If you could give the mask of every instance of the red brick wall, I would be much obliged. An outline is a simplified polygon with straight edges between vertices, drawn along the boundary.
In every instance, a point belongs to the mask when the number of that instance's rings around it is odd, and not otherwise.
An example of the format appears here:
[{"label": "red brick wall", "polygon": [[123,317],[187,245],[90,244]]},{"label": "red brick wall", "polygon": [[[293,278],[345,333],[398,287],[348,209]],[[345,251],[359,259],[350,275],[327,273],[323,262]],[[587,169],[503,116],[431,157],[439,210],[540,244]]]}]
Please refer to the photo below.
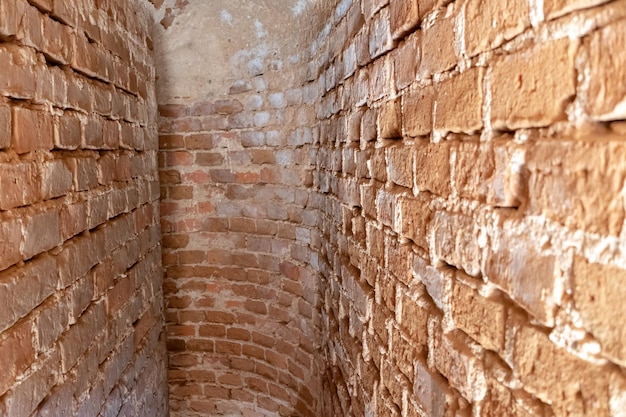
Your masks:
[{"label": "red brick wall", "polygon": [[320,136],[314,145],[318,155],[312,192],[322,196],[320,268],[325,363],[322,416],[616,416],[624,414],[626,339],[621,318],[625,315],[624,186],[626,175],[624,128],[626,10],[622,1],[366,0],[339,3],[317,43]]},{"label": "red brick wall", "polygon": [[[233,22],[233,27],[221,20],[217,6],[207,10],[217,15],[202,20],[218,34],[225,50],[205,42],[194,43],[197,28],[190,28],[185,18],[205,10],[201,3],[181,4],[165,13],[157,30],[164,45],[173,37],[177,44],[194,44],[179,74],[207,75],[205,80],[196,82],[197,89],[173,96],[179,79],[170,79],[173,71],[169,54],[161,57],[164,66],[158,69],[160,82],[172,88],[162,86],[159,107],[161,203],[165,276],[165,294],[169,357],[170,406],[172,416],[226,415],[241,416],[318,416],[319,380],[319,327],[316,258],[312,246],[319,244],[315,232],[318,199],[308,193],[313,168],[309,149],[317,134],[313,104],[317,93],[316,84],[305,82],[301,70],[305,58],[292,66],[284,56],[271,54],[232,70],[230,62],[255,50],[255,41],[271,52],[275,29],[265,18],[266,6],[222,3],[223,11]],[[261,28],[258,38],[242,38],[236,25],[237,21]],[[195,68],[197,54],[206,54],[209,68],[224,67],[226,75],[221,79],[201,65]],[[256,15],[247,7],[260,9]]]},{"label": "red brick wall", "polygon": [[149,9],[140,1],[1,0],[0,6],[0,414],[13,417],[25,416],[166,415],[165,350],[162,313],[162,281],[156,153],[157,146],[153,63],[150,50]]},{"label": "red brick wall", "polygon": [[[319,362],[315,354],[319,339],[316,257],[311,248],[318,244],[312,231],[317,223],[317,201],[305,187],[311,180],[309,146],[316,139],[315,115],[312,105],[316,96],[315,85],[289,85],[277,69],[266,68],[265,74],[234,81],[220,98],[186,104],[160,104],[160,143],[161,213],[164,251],[166,312],[170,363],[169,375],[171,415],[317,416]],[[291,74],[292,68],[282,68],[282,73]]]}]

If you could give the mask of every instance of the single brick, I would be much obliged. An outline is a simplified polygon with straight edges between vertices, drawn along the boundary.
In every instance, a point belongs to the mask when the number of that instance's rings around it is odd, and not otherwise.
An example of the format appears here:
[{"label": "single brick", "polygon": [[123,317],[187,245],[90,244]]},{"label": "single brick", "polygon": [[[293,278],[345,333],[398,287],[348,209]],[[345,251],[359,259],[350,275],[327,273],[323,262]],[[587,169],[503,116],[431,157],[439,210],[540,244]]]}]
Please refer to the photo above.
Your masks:
[{"label": "single brick", "polygon": [[40,184],[34,164],[28,163],[20,163],[14,164],[0,163],[0,190],[3,190],[0,194],[0,209],[6,210],[31,204],[40,199]]},{"label": "single brick", "polygon": [[599,341],[602,347],[602,355],[606,356],[612,361],[622,366],[626,366],[626,347],[623,342],[626,338],[626,329],[621,325],[622,319],[626,314],[626,309],[623,302],[624,296],[624,288],[623,283],[626,278],[626,271],[617,267],[590,263],[579,257],[575,257],[573,267],[574,291],[573,291],[575,307],[580,314],[583,326]]},{"label": "single brick", "polygon": [[420,191],[427,191],[440,196],[446,197],[451,193],[450,170],[450,143],[445,141],[437,144],[422,140],[418,140],[414,147],[414,177],[415,187]]},{"label": "single brick", "polygon": [[369,51],[369,25],[364,25],[357,34],[354,39],[355,47],[356,58],[358,66],[363,66],[369,63],[372,59]]},{"label": "single brick", "polygon": [[429,261],[418,255],[414,255],[411,265],[412,275],[424,285],[428,294],[436,306],[443,312],[445,308],[451,311],[452,307],[447,306],[455,300],[451,300],[453,279],[455,279],[454,269],[446,266],[440,267],[431,266]]},{"label": "single brick", "polygon": [[382,105],[378,115],[378,139],[387,139],[402,138],[402,124],[401,103],[400,99],[395,99],[393,100],[388,100]]},{"label": "single brick", "polygon": [[559,222],[572,229],[580,229],[595,233],[619,236],[623,228],[624,216],[624,202],[621,194],[623,187],[623,179],[626,174],[626,147],[620,135],[594,135],[589,137],[555,140],[540,140],[527,150],[529,209],[534,214],[542,214]]},{"label": "single brick", "polygon": [[72,59],[73,39],[74,37],[71,28],[56,21],[50,18],[43,18],[43,25],[44,45],[43,52],[54,61],[64,65],[69,65]]},{"label": "single brick", "polygon": [[464,141],[453,143],[451,151],[454,155],[451,159],[453,163],[452,171],[453,175],[453,184],[458,195],[461,197],[477,201],[486,201],[489,195],[490,201],[494,201],[494,205],[501,206],[501,201],[507,196],[506,192],[509,188],[507,183],[509,176],[503,175],[509,173],[508,171],[502,172],[501,183],[500,187],[495,187],[494,182],[495,171],[494,152],[492,144],[474,141]]},{"label": "single brick", "polygon": [[[430,78],[434,74],[441,73],[453,68],[457,62],[457,58],[455,48],[455,22],[458,12],[456,2],[449,5],[444,12],[439,13],[432,24],[422,30],[422,40],[421,57],[419,71],[419,77],[423,79]],[[431,47],[431,45],[436,45],[436,47]]]},{"label": "single brick", "polygon": [[402,103],[403,129],[406,136],[416,137],[429,135],[432,131],[433,117],[433,110],[435,99],[435,90],[431,85],[426,87],[420,87],[410,88],[403,96]]},{"label": "single brick", "polygon": [[[563,38],[534,46],[529,49],[509,55],[499,60],[494,66],[490,77],[492,94],[491,111],[491,123],[493,128],[510,130],[519,128],[542,127],[566,119],[565,108],[575,95],[575,83],[574,60],[578,43],[567,38]],[[551,65],[546,69],[547,61]]]},{"label": "single brick", "polygon": [[50,12],[52,9],[52,0],[28,0],[29,2],[30,3],[39,9],[43,12]]},{"label": "single brick", "polygon": [[548,326],[554,325],[556,308],[561,303],[561,285],[558,281],[557,265],[555,257],[551,255],[541,255],[536,248],[536,244],[525,233],[524,226],[510,222],[503,225],[495,245],[487,252],[483,268],[485,278],[495,284],[540,322]]},{"label": "single brick", "polygon": [[415,362],[415,372],[413,390],[413,395],[420,405],[422,410],[429,416],[445,416],[453,401],[453,396],[446,380],[438,372],[430,370],[423,361],[419,360]]},{"label": "single brick", "polygon": [[420,64],[421,50],[421,40],[422,32],[418,30],[409,35],[401,45],[392,52],[394,67],[396,89],[403,90],[414,82],[417,77],[417,70]]},{"label": "single brick", "polygon": [[0,392],[4,393],[14,384],[16,377],[28,368],[35,359],[35,353],[32,326],[32,321],[27,320],[15,326],[3,333],[3,337],[0,341],[0,365],[4,371],[0,375]]},{"label": "single brick", "polygon": [[[464,283],[457,279],[454,283],[451,296],[449,299],[450,307],[450,313],[456,327],[463,331],[487,349],[502,353],[504,353],[506,309],[504,301],[493,297],[482,297],[477,290]],[[464,278],[466,281],[470,278]]]},{"label": "single brick", "polygon": [[17,219],[9,219],[0,222],[0,271],[5,269],[21,260],[20,251],[20,245],[22,241],[21,221]]},{"label": "single brick", "polygon": [[0,103],[0,149],[6,148],[10,146],[11,142],[11,110],[9,106]]},{"label": "single brick", "polygon": [[72,27],[76,27],[76,23],[79,10],[72,2],[72,0],[53,0],[53,6],[52,15],[54,16],[64,23]]},{"label": "single brick", "polygon": [[399,195],[393,190],[389,190],[385,188],[380,188],[377,193],[375,202],[377,215],[378,220],[385,226],[393,228],[395,221],[395,215],[396,201]]},{"label": "single brick", "polygon": [[419,24],[419,19],[420,17],[418,7],[418,0],[398,0],[396,1],[390,1],[390,26],[393,40],[401,38],[413,29]]},{"label": "single brick", "polygon": [[11,43],[0,45],[0,62],[4,62],[0,69],[0,93],[5,96],[18,99],[33,99],[36,93],[37,75],[35,68],[35,64],[37,60],[34,50],[25,47],[21,47]]},{"label": "single brick", "polygon": [[432,209],[430,209],[425,193],[420,193],[418,196],[401,198],[396,211],[396,218],[400,225],[399,236],[409,239],[417,245],[424,249],[428,248],[427,237],[427,227],[431,220],[432,214]]},{"label": "single brick", "polygon": [[24,259],[28,259],[38,254],[51,249],[57,246],[61,243],[60,226],[60,218],[58,208],[44,212],[36,213],[29,216],[24,219],[24,245],[22,251]]},{"label": "single brick", "polygon": [[370,20],[374,16],[376,12],[389,3],[389,0],[363,0],[361,3],[362,12],[366,21]]},{"label": "single brick", "polygon": [[[485,162],[484,169],[493,169],[491,181],[486,183],[490,186],[486,201],[497,207],[519,207],[527,198],[527,173],[523,168],[526,158],[526,151],[525,147],[518,145],[505,138],[501,140],[494,141],[494,146],[487,152],[491,159]],[[485,157],[479,156],[483,161]]]},{"label": "single brick", "polygon": [[393,146],[386,149],[386,156],[387,176],[389,180],[398,185],[411,189],[413,188],[413,156],[409,146]]},{"label": "single brick", "polygon": [[530,12],[528,0],[470,0],[466,2],[464,20],[466,54],[471,57],[483,52],[494,49],[523,32],[530,24]]},{"label": "single brick", "polygon": [[626,22],[622,20],[614,24],[605,27],[591,34],[584,44],[589,56],[589,62],[587,66],[589,73],[589,89],[587,94],[586,111],[596,120],[613,120],[626,118],[626,88],[620,83],[616,83],[615,80],[623,79],[626,75],[626,59],[623,55],[603,52],[608,46],[619,45],[626,43]]},{"label": "single brick", "polygon": [[399,311],[395,314],[399,327],[408,337],[412,342],[418,345],[427,345],[428,341],[428,318],[431,308],[427,303],[421,302],[421,300],[416,301],[409,297],[402,291],[397,297],[399,301],[398,306]]},{"label": "single brick", "polygon": [[35,110],[19,107],[13,107],[13,114],[12,148],[18,153],[27,153],[39,149],[49,150],[53,148],[54,138],[53,119],[51,115],[41,110]]},{"label": "single brick", "polygon": [[375,101],[385,97],[392,96],[394,92],[393,78],[394,78],[392,61],[389,54],[375,61],[369,72],[369,95],[371,100]]},{"label": "single brick", "polygon": [[55,160],[44,163],[41,168],[42,188],[42,199],[49,199],[56,198],[66,194],[71,190],[72,186],[73,178],[72,174],[63,160]]},{"label": "single brick", "polygon": [[483,125],[482,120],[482,111],[483,97],[482,92],[483,86],[484,68],[480,67],[475,67],[464,72],[443,82],[436,84],[437,96],[437,101],[434,126],[435,130],[441,133],[453,132],[462,133],[472,133],[481,129]]},{"label": "single brick", "polygon": [[541,329],[529,326],[525,318],[520,315],[510,316],[507,325],[509,329],[509,334],[514,335],[510,344],[512,348],[512,367],[515,375],[519,377],[526,391],[544,402],[549,402],[555,415],[570,415],[574,413],[584,415],[586,410],[594,410],[594,415],[610,416],[609,403],[609,370],[584,360],[553,343]]},{"label": "single brick", "polygon": [[561,16],[576,10],[584,9],[605,3],[607,3],[607,0],[544,0],[544,13],[547,19],[553,19]]},{"label": "single brick", "polygon": [[0,5],[0,35],[3,37],[11,37],[17,34],[22,17],[25,12],[26,3],[22,1],[11,1],[9,2],[2,2]]},{"label": "single brick", "polygon": [[474,219],[467,215],[442,211],[438,211],[434,213],[429,230],[429,238],[430,250],[434,257],[431,261],[433,263],[442,261],[463,271],[470,276],[479,276],[481,271],[482,249],[479,245],[479,228]]},{"label": "single brick", "polygon": [[463,397],[473,402],[482,400],[485,396],[487,392],[487,386],[485,378],[485,369],[481,361],[470,348],[470,340],[463,332],[456,330],[445,334],[441,329],[435,329],[435,333],[431,336],[433,340],[431,342],[434,349],[431,351],[435,367],[447,380],[449,386],[456,389],[461,393]]}]

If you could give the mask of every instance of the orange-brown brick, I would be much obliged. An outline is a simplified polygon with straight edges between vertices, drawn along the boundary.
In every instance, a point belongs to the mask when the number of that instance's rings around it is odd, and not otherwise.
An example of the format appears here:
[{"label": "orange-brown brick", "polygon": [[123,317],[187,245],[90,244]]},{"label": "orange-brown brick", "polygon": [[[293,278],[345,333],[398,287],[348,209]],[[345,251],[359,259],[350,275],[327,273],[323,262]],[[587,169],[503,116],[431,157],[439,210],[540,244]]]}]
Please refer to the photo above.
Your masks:
[{"label": "orange-brown brick", "polygon": [[[619,235],[622,229],[624,218],[624,202],[620,195],[623,185],[623,179],[625,167],[623,163],[626,152],[626,148],[619,135],[609,135],[598,138],[592,135],[576,139],[565,138],[556,141],[542,140],[530,148],[526,162],[530,172],[529,189],[529,207],[532,212],[543,214],[569,227],[581,229],[596,233]],[[563,195],[556,200],[555,195]]]},{"label": "orange-brown brick", "polygon": [[[546,126],[566,119],[566,107],[575,93],[574,57],[578,46],[576,41],[565,38],[546,42],[522,51],[514,53],[502,58],[495,63],[490,78],[492,95],[491,110],[491,121],[493,129],[510,129]],[[552,63],[548,70],[544,69],[546,61]]]},{"label": "orange-brown brick", "polygon": [[395,39],[401,38],[408,32],[414,28],[419,22],[419,13],[417,0],[399,0],[390,2],[390,25],[392,36]]},{"label": "orange-brown brick", "polygon": [[588,8],[607,2],[605,0],[544,0],[544,12],[547,18],[550,19],[558,17],[576,10]]},{"label": "orange-brown brick", "polygon": [[18,153],[26,153],[38,149],[48,150],[53,148],[54,133],[53,128],[52,116],[44,111],[43,109],[33,110],[26,108],[18,107],[14,107],[12,116],[13,120],[12,143],[13,149]]},{"label": "orange-brown brick", "polygon": [[13,327],[2,335],[3,336],[0,340],[0,360],[2,364],[3,373],[0,377],[0,392],[4,393],[9,389],[14,382],[15,378],[29,366],[35,358],[34,343],[32,329],[32,322],[27,320]]},{"label": "orange-brown brick", "polygon": [[11,142],[11,111],[10,107],[6,105],[0,104],[0,149],[9,147]]},{"label": "orange-brown brick", "polygon": [[[512,222],[503,224],[504,233],[499,236],[497,247],[493,247],[485,260],[484,273],[487,279],[500,287],[539,321],[548,325],[553,325],[555,310],[561,298],[555,257],[538,253],[535,243],[521,234],[520,226]],[[508,232],[516,229],[516,232]]]},{"label": "orange-brown brick", "polygon": [[[440,196],[446,196],[451,192],[450,175],[450,145],[447,141],[437,144],[420,140],[415,143],[414,158],[414,174],[413,176],[417,189],[421,191],[427,191]],[[430,175],[436,171],[437,175]]]},{"label": "orange-brown brick", "polygon": [[465,5],[464,27],[465,31],[464,35],[467,55],[471,57],[483,52],[494,49],[506,41],[522,33],[530,24],[530,16],[529,3],[523,0],[468,0]]},{"label": "orange-brown brick", "polygon": [[402,107],[403,127],[405,135],[413,137],[429,135],[432,130],[433,118],[433,108],[435,100],[435,89],[431,86],[421,88],[417,87],[409,89],[403,96]]},{"label": "orange-brown brick", "polygon": [[482,107],[483,99],[482,94],[483,86],[484,68],[480,67],[475,67],[464,72],[436,85],[437,95],[434,127],[436,131],[443,133],[452,132],[461,132],[470,133],[478,131],[482,126]]},{"label": "orange-brown brick", "polygon": [[617,23],[607,26],[595,32],[586,40],[584,45],[589,55],[588,69],[589,73],[589,86],[586,109],[592,118],[599,120],[612,120],[624,118],[626,114],[625,106],[626,90],[621,84],[613,81],[623,78],[626,61],[622,54],[602,53],[605,48],[624,44],[626,40],[626,23],[622,20]]},{"label": "orange-brown brick", "polygon": [[[504,303],[497,296],[489,298],[480,295],[477,289],[473,288],[462,281],[458,280],[454,285],[450,299],[449,298],[451,316],[457,328],[463,331],[486,348],[498,352],[504,352],[505,321],[506,319],[506,309]],[[468,278],[463,278],[470,283],[473,282]]]},{"label": "orange-brown brick", "polygon": [[390,139],[402,137],[402,130],[401,101],[398,99],[387,101],[384,103],[378,115],[378,121],[377,125],[379,130],[378,137],[382,139]]},{"label": "orange-brown brick", "polygon": [[417,79],[417,72],[421,55],[421,40],[422,32],[418,30],[409,35],[401,45],[392,52],[395,76],[395,83],[398,90],[403,90]]},{"label": "orange-brown brick", "polygon": [[0,209],[6,210],[31,204],[37,201],[40,197],[40,183],[37,177],[36,167],[32,164],[28,163],[0,163],[0,187],[3,191],[0,194]]},{"label": "orange-brown brick", "polygon": [[422,45],[438,45],[435,48],[427,47],[421,47],[421,57],[419,71],[420,78],[430,78],[434,74],[440,73],[453,68],[457,62],[457,53],[455,49],[455,20],[458,13],[457,3],[456,2],[449,5],[446,9],[441,11],[429,26],[424,28],[422,32]]},{"label": "orange-brown brick", "polygon": [[[520,314],[510,315],[508,326],[515,329],[513,344],[513,369],[524,385],[526,391],[543,401],[551,400],[553,413],[558,416],[575,415],[583,415],[591,410],[596,416],[607,416],[611,415],[609,411],[609,370],[600,366],[595,366],[556,346],[542,330],[525,324]],[[551,360],[539,359],[545,357]]]},{"label": "orange-brown brick", "polygon": [[602,346],[603,353],[613,361],[623,366],[626,362],[626,348],[622,341],[626,338],[624,327],[620,325],[621,319],[626,313],[623,308],[624,304],[619,301],[623,299],[623,280],[626,276],[626,271],[617,267],[590,263],[580,257],[576,257],[573,264],[574,296],[575,307],[580,313],[583,326],[596,337]]}]

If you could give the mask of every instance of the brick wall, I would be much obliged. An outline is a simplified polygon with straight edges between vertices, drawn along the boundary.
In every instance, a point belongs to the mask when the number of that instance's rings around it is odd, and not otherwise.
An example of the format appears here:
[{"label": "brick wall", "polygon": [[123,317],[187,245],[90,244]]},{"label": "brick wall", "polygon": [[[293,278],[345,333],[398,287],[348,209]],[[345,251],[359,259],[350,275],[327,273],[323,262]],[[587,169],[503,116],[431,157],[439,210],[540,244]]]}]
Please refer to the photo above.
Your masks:
[{"label": "brick wall", "polygon": [[[170,407],[172,416],[318,416],[319,380],[319,341],[318,302],[315,244],[318,200],[305,187],[313,181],[309,147],[317,138],[314,104],[317,94],[316,84],[304,78],[305,56],[286,57],[286,50],[276,48],[275,42],[285,42],[276,12],[290,10],[282,0],[275,6],[225,1],[209,5],[203,2],[165,4],[160,11],[156,49],[168,51],[159,57],[159,110],[161,206],[165,276],[164,284],[169,354]],[[219,34],[212,42],[194,42],[205,35],[206,25]],[[181,76],[194,87],[180,93]],[[171,53],[179,54],[180,61],[172,63]],[[240,33],[253,28],[248,38]],[[181,51],[180,44],[193,45]],[[195,84],[193,76],[203,80]]]},{"label": "brick wall", "polygon": [[324,195],[319,228],[322,233],[320,259],[324,349],[328,368],[324,375],[323,416],[623,416],[626,354],[623,324],[625,284],[624,229],[625,132],[624,43],[626,36],[626,9],[624,1],[408,0],[341,1],[317,41],[319,139],[312,192]]},{"label": "brick wall", "polygon": [[161,258],[159,221],[154,71],[150,48],[149,26],[151,19],[148,8],[140,1],[2,0],[0,10],[0,416],[110,416],[167,415],[166,355],[163,328]]}]

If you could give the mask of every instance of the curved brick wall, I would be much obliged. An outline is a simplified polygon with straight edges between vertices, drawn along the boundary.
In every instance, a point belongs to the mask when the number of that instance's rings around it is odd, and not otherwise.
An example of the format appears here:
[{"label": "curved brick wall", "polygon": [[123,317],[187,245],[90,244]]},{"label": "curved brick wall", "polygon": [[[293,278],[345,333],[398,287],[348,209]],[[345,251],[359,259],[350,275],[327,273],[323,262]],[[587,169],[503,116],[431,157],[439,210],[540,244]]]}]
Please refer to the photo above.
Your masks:
[{"label": "curved brick wall", "polygon": [[[305,185],[312,181],[309,147],[317,137],[314,105],[317,94],[316,85],[305,80],[302,69],[307,57],[302,50],[287,58],[283,39],[287,30],[275,18],[278,10],[292,11],[286,2],[236,4],[224,1],[209,6],[200,2],[163,4],[156,34],[161,63],[159,89],[161,208],[164,253],[166,313],[170,359],[170,402],[172,415],[317,416],[319,392],[318,346],[319,334],[316,258],[310,247],[320,244],[313,232],[317,222],[316,200],[309,195]],[[179,45],[193,43],[187,51],[178,50]],[[216,34],[204,33],[207,26],[215,27]],[[170,64],[173,54],[182,60]]]},{"label": "curved brick wall", "polygon": [[142,1],[4,0],[0,2],[0,415],[14,417],[29,416],[166,415],[168,406],[159,221],[154,73],[149,34],[151,11]]}]

